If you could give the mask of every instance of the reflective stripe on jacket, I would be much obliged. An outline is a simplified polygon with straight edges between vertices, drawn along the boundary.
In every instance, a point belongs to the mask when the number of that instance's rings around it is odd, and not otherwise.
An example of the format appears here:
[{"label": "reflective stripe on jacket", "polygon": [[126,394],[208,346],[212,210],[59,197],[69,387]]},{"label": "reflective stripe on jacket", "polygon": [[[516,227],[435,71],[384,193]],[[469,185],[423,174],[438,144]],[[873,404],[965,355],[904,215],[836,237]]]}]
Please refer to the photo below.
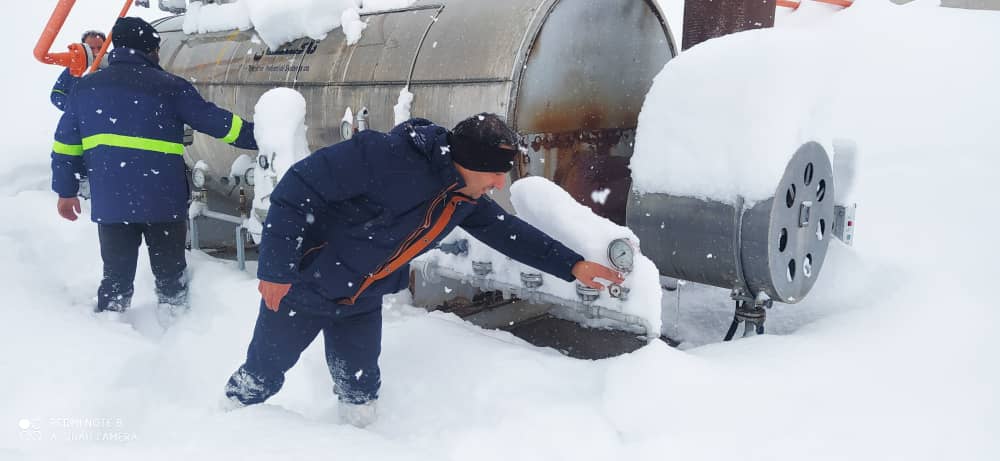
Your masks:
[{"label": "reflective stripe on jacket", "polygon": [[143,53],[127,48],[115,48],[110,55],[110,65],[100,72],[81,78],[67,99],[64,113],[58,125],[52,150],[52,188],[62,197],[76,196],[80,176],[86,176],[90,179],[93,221],[105,223],[126,222],[166,222],[186,219],[189,194],[183,156],[183,130],[186,125],[240,148],[257,149],[253,134],[253,124],[204,100],[189,82],[163,70]]}]

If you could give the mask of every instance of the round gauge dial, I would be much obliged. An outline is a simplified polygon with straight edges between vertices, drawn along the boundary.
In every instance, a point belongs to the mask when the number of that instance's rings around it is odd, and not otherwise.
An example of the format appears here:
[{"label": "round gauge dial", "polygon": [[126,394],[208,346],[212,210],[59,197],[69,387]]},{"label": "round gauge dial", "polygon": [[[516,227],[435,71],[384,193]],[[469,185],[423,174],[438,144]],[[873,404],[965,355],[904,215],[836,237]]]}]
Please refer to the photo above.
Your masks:
[{"label": "round gauge dial", "polygon": [[194,187],[199,189],[203,188],[206,182],[206,178],[205,171],[201,168],[196,167],[192,171],[192,183]]},{"label": "round gauge dial", "polygon": [[628,273],[632,271],[634,266],[634,259],[635,249],[631,242],[625,238],[620,238],[612,241],[608,247],[608,257],[611,264],[614,268],[624,273]]}]

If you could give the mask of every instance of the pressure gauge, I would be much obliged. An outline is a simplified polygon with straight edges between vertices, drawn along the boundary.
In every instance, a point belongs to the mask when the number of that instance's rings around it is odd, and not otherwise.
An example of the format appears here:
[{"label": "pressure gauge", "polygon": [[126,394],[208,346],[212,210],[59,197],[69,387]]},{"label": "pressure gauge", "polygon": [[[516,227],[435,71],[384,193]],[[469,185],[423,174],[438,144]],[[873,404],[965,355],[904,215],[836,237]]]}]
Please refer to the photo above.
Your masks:
[{"label": "pressure gauge", "polygon": [[197,189],[202,189],[206,182],[206,177],[204,169],[196,166],[192,171],[192,182],[193,186]]},{"label": "pressure gauge", "polygon": [[635,250],[633,245],[629,239],[625,238],[620,238],[611,241],[608,247],[608,258],[612,266],[619,271],[626,274],[632,272],[634,265],[634,258]]}]

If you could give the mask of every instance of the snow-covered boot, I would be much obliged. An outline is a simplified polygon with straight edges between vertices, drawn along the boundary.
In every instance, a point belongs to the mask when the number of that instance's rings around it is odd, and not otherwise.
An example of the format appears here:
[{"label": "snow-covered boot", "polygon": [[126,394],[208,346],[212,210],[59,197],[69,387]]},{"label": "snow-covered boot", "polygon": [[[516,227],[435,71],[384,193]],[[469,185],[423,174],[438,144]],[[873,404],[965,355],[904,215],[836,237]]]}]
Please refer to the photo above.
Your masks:
[{"label": "snow-covered boot", "polygon": [[126,294],[109,295],[107,299],[101,299],[99,295],[95,309],[97,313],[108,311],[121,313],[127,310],[130,306],[133,292],[130,292]]},{"label": "snow-covered boot", "polygon": [[243,403],[233,396],[223,396],[219,403],[219,409],[225,412],[230,412],[242,408],[246,407],[247,405]]},{"label": "snow-covered boot", "polygon": [[342,423],[347,423],[359,428],[364,428],[376,421],[377,417],[377,401],[373,400],[362,404],[353,404],[345,402],[341,402],[338,409],[339,418]]},{"label": "snow-covered boot", "polygon": [[186,286],[182,291],[175,295],[171,296],[164,296],[158,292],[158,303],[156,311],[157,320],[162,327],[166,329],[172,326],[177,320],[180,317],[189,311],[187,291]]}]

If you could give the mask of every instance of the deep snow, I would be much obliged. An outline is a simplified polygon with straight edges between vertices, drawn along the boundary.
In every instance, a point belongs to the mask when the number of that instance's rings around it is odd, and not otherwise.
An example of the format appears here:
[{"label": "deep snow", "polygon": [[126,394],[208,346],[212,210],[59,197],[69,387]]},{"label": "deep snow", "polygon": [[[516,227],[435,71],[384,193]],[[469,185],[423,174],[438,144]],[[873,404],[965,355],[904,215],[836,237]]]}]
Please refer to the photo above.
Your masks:
[{"label": "deep snow", "polygon": [[[55,213],[55,195],[48,191],[48,154],[58,113],[48,102],[48,91],[59,70],[33,62],[29,52],[53,2],[21,2],[11,26],[11,69],[2,76],[6,109],[0,113],[7,154],[0,176],[0,286],[5,297],[0,325],[0,459],[422,459],[819,459],[992,460],[1000,458],[1000,422],[997,320],[993,289],[998,257],[996,208],[991,197],[998,179],[1000,74],[995,56],[1000,38],[1000,14],[925,7],[895,7],[868,0],[863,7],[811,20],[806,29],[782,28],[712,41],[672,61],[656,83],[677,78],[678,114],[658,125],[674,132],[705,133],[733,144],[752,146],[761,139],[745,122],[761,119],[776,142],[807,135],[851,138],[858,143],[858,238],[855,248],[833,247],[814,290],[803,303],[771,310],[768,336],[703,345],[724,332],[729,308],[724,291],[687,284],[663,301],[669,312],[679,295],[682,307],[673,321],[689,334],[689,348],[677,351],[657,342],[630,355],[595,362],[570,359],[499,332],[483,331],[456,318],[406,306],[404,297],[386,302],[381,420],[365,431],[338,424],[320,343],[312,346],[290,373],[284,389],[268,404],[225,414],[215,408],[224,381],[243,358],[258,305],[254,279],[228,263],[197,254],[188,258],[193,271],[191,314],[165,334],[155,324],[148,258],[141,258],[133,311],[119,318],[89,313],[100,270],[94,224],[62,221]],[[791,91],[745,92],[722,109],[705,89],[742,76],[764,76],[773,68],[790,70]],[[108,22],[70,20],[71,33],[56,44],[76,40],[76,31]],[[788,43],[801,45],[799,67],[784,65]],[[91,19],[107,17],[95,8],[82,14]]]}]

